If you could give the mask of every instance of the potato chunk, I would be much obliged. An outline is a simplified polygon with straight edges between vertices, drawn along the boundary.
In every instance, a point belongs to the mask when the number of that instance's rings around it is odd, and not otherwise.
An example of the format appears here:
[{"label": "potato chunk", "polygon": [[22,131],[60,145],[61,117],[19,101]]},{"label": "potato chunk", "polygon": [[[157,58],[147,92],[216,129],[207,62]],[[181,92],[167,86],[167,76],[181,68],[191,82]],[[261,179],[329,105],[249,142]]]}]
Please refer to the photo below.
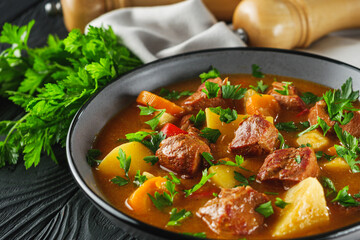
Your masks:
[{"label": "potato chunk", "polygon": [[[220,121],[220,116],[213,112],[208,108],[205,109],[205,110],[207,126],[209,128],[215,129],[219,129],[222,135],[225,135],[229,137],[229,139],[232,139],[236,130],[241,122],[250,116],[251,115],[238,115],[237,119],[236,120],[229,123],[228,124]],[[273,118],[268,116],[264,118],[269,122],[273,123]]]},{"label": "potato chunk", "polygon": [[131,162],[129,172],[129,176],[135,175],[137,170],[140,170],[141,173],[145,171],[151,170],[151,165],[143,160],[144,157],[153,155],[153,153],[146,147],[142,144],[138,142],[129,142],[114,148],[103,160],[98,167],[98,170],[103,174],[111,178],[117,176],[124,177],[124,170],[120,167],[120,163],[117,158],[119,149],[120,148],[124,151],[127,157],[131,155]]},{"label": "potato chunk", "polygon": [[177,118],[170,114],[166,112],[164,112],[164,114],[160,117],[158,125],[159,128],[163,127],[166,123],[171,123],[175,122],[178,118]]},{"label": "potato chunk", "polygon": [[238,181],[235,180],[234,176],[235,176],[234,172],[237,168],[235,167],[223,165],[214,165],[209,168],[209,174],[217,172],[216,173],[211,179],[211,183],[212,181],[216,186],[224,188],[232,188],[239,184]]},{"label": "potato chunk", "polygon": [[296,142],[300,145],[304,144],[305,146],[307,143],[311,144],[311,148],[315,151],[317,151],[322,150],[330,144],[329,140],[327,137],[323,136],[323,134],[316,130],[314,130],[304,134],[297,139]]},{"label": "potato chunk", "polygon": [[288,234],[292,234],[318,227],[319,226],[328,222],[329,220],[329,215],[324,194],[324,190],[319,182],[316,178],[307,178],[287,191],[284,201],[290,203],[290,204],[281,211],[280,216],[275,226],[273,234],[274,237],[284,236]]},{"label": "potato chunk", "polygon": [[349,165],[347,163],[344,159],[340,157],[337,157],[335,158],[329,162],[324,163],[322,167],[326,170],[328,171],[337,172],[340,170],[341,171],[349,171],[350,169]]}]

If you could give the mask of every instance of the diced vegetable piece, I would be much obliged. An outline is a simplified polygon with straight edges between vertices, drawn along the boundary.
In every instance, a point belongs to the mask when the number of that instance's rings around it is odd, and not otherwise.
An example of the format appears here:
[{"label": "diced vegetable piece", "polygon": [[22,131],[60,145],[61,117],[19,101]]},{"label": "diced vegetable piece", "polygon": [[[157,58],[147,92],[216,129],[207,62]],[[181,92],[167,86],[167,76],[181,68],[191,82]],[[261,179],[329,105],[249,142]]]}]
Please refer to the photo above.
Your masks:
[{"label": "diced vegetable piece", "polygon": [[142,175],[146,176],[148,180],[155,177],[154,175],[148,172],[143,171],[145,172],[142,173]]},{"label": "diced vegetable piece", "polygon": [[329,148],[328,148],[326,152],[327,154],[333,156],[337,155],[336,150],[334,146],[333,146]]},{"label": "diced vegetable piece", "polygon": [[347,163],[344,159],[340,157],[337,157],[335,158],[329,162],[325,162],[322,167],[323,167],[324,170],[338,173],[338,171],[349,171],[350,169],[349,165]]},{"label": "diced vegetable piece", "polygon": [[251,97],[256,94],[258,94],[255,90],[251,89],[248,89],[245,94],[244,97],[244,106],[246,109],[246,103],[250,97]]},{"label": "diced vegetable piece", "polygon": [[296,141],[299,145],[299,146],[303,144],[306,145],[306,144],[310,144],[312,149],[315,151],[323,150],[326,147],[330,144],[330,140],[317,130],[313,130],[300,136]]},{"label": "diced vegetable piece", "polygon": [[302,231],[306,231],[327,223],[329,220],[329,214],[327,208],[323,187],[316,178],[307,178],[296,185],[287,191],[284,201],[290,204],[281,210],[280,216],[275,226],[273,234],[274,237],[285,236],[288,234],[294,234]]},{"label": "diced vegetable piece", "polygon": [[135,175],[137,170],[140,170],[140,172],[147,171],[151,170],[151,165],[143,161],[144,157],[153,155],[153,153],[146,147],[142,144],[138,142],[130,142],[121,145],[113,149],[103,160],[98,167],[99,172],[109,177],[113,177],[118,176],[125,177],[124,169],[120,168],[120,163],[117,158],[120,146],[125,153],[127,157],[131,156],[131,162],[129,172],[128,172],[130,177]]},{"label": "diced vegetable piece", "polygon": [[276,100],[272,95],[262,94],[253,94],[246,102],[246,110],[247,114],[253,115],[254,114],[261,114],[265,116],[269,116],[276,117],[280,110],[280,106]]},{"label": "diced vegetable piece", "polygon": [[[238,115],[237,119],[229,123],[228,124],[220,121],[220,116],[213,112],[208,108],[205,109],[205,110],[207,126],[208,128],[217,129],[224,135],[228,136],[233,139],[235,132],[239,126],[240,123],[248,117],[250,116],[248,115]],[[273,118],[271,117],[266,117],[265,119],[270,122],[273,123]]]},{"label": "diced vegetable piece", "polygon": [[160,116],[158,127],[160,128],[164,126],[165,124],[169,123],[173,123],[179,118],[177,118],[170,114],[166,112],[165,111],[161,117]]},{"label": "diced vegetable piece", "polygon": [[142,91],[137,98],[137,103],[146,106],[148,105],[153,107],[156,109],[165,109],[167,113],[168,113],[175,116],[180,115],[184,112],[183,108],[168,100],[150,92],[146,91]]},{"label": "diced vegetable piece", "polygon": [[136,190],[134,191],[128,199],[127,202],[134,211],[135,212],[140,215],[145,214],[146,214],[150,211],[151,211],[153,205],[151,200],[149,196],[147,195],[149,194],[153,196],[156,191],[160,193],[163,193],[166,189],[165,184],[167,180],[165,178],[159,177],[155,177],[148,180]]},{"label": "diced vegetable piece", "polygon": [[239,184],[239,182],[235,180],[234,175],[235,177],[234,170],[235,172],[238,168],[230,166],[222,165],[214,165],[209,168],[209,173],[217,173],[211,178],[211,182],[213,182],[216,186],[224,188],[232,188]]},{"label": "diced vegetable piece", "polygon": [[161,133],[162,131],[166,136],[167,137],[176,136],[174,135],[183,134],[187,134],[187,132],[179,128],[173,124],[169,123],[168,123],[161,129]]}]

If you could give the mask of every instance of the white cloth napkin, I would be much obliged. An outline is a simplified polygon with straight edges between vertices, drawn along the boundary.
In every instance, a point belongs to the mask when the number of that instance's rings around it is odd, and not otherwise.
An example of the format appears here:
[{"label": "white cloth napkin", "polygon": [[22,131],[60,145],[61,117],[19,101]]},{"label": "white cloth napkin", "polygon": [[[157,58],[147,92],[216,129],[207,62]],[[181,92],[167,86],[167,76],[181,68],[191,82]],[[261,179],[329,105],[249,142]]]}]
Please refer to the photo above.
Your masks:
[{"label": "white cloth napkin", "polygon": [[236,47],[245,46],[242,40],[228,28],[226,24],[222,22],[217,22],[214,17],[203,4],[200,0],[188,0],[177,4],[154,7],[141,7],[118,9],[105,14],[90,22],[89,25],[100,27],[110,25],[118,36],[120,36],[126,46],[131,50],[144,62],[149,62],[161,58],[190,51],[213,48],[228,47]]},{"label": "white cloth napkin", "polygon": [[[191,51],[205,49],[227,47],[237,47],[246,46],[239,36],[232,31],[225,23],[217,21],[200,0],[188,0],[177,4],[154,7],[140,7],[119,9],[107,13],[90,22],[89,25],[100,27],[110,25],[118,36],[120,36],[126,46],[130,49],[144,62],[150,62],[160,58]],[[344,31],[337,33],[331,34],[315,42],[308,49],[297,49],[333,58],[360,67],[360,58],[357,53],[360,52],[360,30],[356,31]]]}]

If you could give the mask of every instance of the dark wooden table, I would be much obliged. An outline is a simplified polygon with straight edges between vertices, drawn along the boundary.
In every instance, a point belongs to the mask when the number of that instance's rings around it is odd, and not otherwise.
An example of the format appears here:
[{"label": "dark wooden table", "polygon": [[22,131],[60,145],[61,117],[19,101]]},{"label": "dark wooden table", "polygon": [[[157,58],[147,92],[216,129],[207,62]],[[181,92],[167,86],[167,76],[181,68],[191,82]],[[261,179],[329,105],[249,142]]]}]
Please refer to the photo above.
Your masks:
[{"label": "dark wooden table", "polygon": [[[54,149],[59,162],[58,166],[47,157],[43,156],[39,165],[26,170],[21,159],[17,166],[11,166],[0,169],[0,239],[108,239],[119,239],[128,240],[134,238],[113,224],[97,209],[91,203],[77,185],[71,174],[67,164],[65,149],[58,147]],[[44,10],[45,4],[53,1],[49,0],[0,0],[0,23],[1,29],[5,22],[20,25],[26,25],[32,18],[36,21],[29,39],[29,46],[34,47],[43,46],[46,42],[48,34],[55,34],[64,39],[68,33],[64,25],[62,15],[48,16]],[[12,120],[22,114],[21,109],[5,99],[0,98],[0,120]],[[8,46],[0,45],[0,52]]]}]

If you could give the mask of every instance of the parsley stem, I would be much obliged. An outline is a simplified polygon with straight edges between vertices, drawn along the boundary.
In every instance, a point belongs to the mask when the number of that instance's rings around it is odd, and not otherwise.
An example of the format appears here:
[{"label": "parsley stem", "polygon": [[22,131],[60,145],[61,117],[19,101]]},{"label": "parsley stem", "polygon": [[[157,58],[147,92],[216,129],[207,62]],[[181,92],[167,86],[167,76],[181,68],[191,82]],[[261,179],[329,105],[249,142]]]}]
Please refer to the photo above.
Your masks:
[{"label": "parsley stem", "polygon": [[21,119],[20,118],[9,131],[4,141],[4,143],[5,145],[7,141],[11,135],[15,130],[19,124],[25,120],[29,115],[30,117],[30,113],[25,114]]}]

